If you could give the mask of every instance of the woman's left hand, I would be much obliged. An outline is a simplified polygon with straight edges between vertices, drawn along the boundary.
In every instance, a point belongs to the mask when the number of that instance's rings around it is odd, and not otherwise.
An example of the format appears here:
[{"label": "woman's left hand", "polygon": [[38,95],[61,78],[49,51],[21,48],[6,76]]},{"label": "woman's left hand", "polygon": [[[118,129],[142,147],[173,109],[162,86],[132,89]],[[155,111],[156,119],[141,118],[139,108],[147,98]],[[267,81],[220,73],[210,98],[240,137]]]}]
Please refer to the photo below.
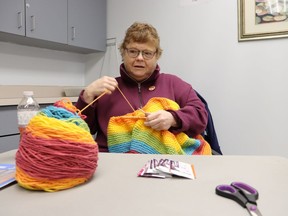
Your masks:
[{"label": "woman's left hand", "polygon": [[151,113],[145,113],[146,117],[146,119],[144,123],[145,125],[159,131],[164,130],[169,130],[171,126],[172,127],[176,127],[177,125],[176,121],[171,113],[167,111],[163,110],[161,110]]}]

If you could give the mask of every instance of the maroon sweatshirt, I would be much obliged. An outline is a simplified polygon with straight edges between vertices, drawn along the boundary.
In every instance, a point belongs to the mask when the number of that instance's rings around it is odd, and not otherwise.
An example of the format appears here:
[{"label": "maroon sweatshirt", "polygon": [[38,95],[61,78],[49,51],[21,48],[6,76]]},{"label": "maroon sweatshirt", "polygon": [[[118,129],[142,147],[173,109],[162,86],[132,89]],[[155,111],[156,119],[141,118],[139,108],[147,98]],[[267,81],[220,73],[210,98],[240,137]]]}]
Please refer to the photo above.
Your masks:
[{"label": "maroon sweatshirt", "polygon": [[[120,75],[122,76],[116,78],[119,87],[123,93],[135,110],[142,107],[153,97],[162,97],[170,99],[176,102],[180,107],[180,109],[176,111],[170,111],[176,120],[179,126],[178,128],[170,128],[170,131],[174,133],[183,132],[192,137],[203,132],[205,130],[207,123],[207,112],[204,105],[197,96],[191,85],[174,75],[161,73],[158,64],[152,75],[146,80],[140,83],[139,83],[128,76],[123,63],[120,68]],[[107,141],[107,128],[110,117],[124,115],[133,111],[120,92],[116,89],[111,95],[106,94],[99,99],[92,105],[83,111],[83,114],[87,116],[85,120],[90,128],[91,134],[97,133],[96,141],[99,146],[99,151],[104,152],[108,152]],[[81,110],[88,104],[83,101],[83,91],[82,91],[75,106]]]}]

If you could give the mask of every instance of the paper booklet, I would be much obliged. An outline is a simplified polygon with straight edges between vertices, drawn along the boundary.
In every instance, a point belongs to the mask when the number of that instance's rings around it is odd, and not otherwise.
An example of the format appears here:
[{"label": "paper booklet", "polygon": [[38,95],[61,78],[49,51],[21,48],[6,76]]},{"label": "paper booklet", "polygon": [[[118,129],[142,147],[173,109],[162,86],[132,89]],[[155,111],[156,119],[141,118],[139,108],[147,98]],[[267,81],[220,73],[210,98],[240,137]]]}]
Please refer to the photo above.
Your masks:
[{"label": "paper booklet", "polygon": [[0,164],[0,189],[14,182],[15,182],[15,165],[13,164]]},{"label": "paper booklet", "polygon": [[145,177],[164,178],[177,176],[175,177],[181,177],[191,179],[195,179],[196,177],[195,168],[194,170],[194,165],[178,161],[176,161],[168,159],[162,159],[158,160],[156,159],[152,159],[147,162],[142,169],[138,172],[138,176],[141,177]]}]

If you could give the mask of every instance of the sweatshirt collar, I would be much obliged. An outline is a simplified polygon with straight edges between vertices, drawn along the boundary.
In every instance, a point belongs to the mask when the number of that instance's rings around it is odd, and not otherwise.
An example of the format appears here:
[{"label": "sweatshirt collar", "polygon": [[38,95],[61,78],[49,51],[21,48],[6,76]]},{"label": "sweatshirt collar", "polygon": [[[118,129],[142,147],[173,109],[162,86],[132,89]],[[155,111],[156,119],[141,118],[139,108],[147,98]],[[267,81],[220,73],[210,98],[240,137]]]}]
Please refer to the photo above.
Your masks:
[{"label": "sweatshirt collar", "polygon": [[160,73],[160,68],[158,64],[157,64],[155,69],[153,73],[145,80],[140,82],[137,81],[131,77],[129,75],[125,67],[123,62],[120,66],[120,72],[121,78],[122,78],[124,82],[134,83],[137,84],[150,83],[155,81],[158,77]]}]

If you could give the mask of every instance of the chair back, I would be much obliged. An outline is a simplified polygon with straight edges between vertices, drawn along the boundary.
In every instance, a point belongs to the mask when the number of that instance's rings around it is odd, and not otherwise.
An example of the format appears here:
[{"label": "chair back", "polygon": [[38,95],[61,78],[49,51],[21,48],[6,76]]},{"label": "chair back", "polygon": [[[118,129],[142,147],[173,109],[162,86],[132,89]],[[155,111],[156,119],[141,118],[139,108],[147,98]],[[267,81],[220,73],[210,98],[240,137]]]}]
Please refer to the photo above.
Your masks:
[{"label": "chair back", "polygon": [[218,154],[222,155],[222,153],[219,144],[216,132],[213,121],[212,115],[209,109],[208,104],[204,98],[196,91],[195,91],[200,100],[204,103],[206,109],[208,114],[208,120],[207,125],[205,130],[202,134],[202,135],[204,138],[210,145],[212,149],[212,153],[216,155]]}]

